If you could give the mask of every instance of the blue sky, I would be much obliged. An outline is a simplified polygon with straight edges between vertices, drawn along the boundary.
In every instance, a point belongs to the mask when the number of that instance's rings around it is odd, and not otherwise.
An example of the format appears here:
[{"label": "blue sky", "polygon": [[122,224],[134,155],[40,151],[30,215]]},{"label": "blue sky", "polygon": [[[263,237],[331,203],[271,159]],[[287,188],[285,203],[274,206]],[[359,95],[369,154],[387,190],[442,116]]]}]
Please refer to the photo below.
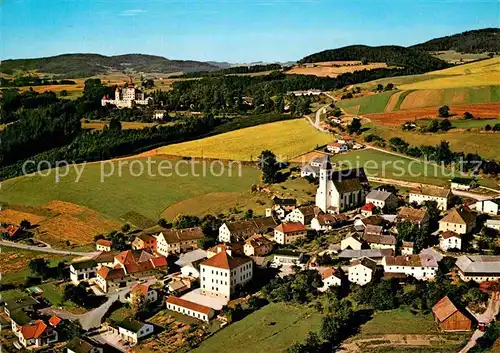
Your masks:
[{"label": "blue sky", "polygon": [[500,26],[499,0],[476,1],[358,0],[294,0],[290,1],[272,0],[207,0],[203,1],[185,0],[0,0],[1,29],[0,54],[1,59],[39,57],[65,53],[88,52],[110,55],[130,53],[143,53],[159,55],[174,59],[212,60],[236,62],[297,60],[312,52],[354,44],[380,45],[385,44],[410,45],[436,37],[473,29]]}]

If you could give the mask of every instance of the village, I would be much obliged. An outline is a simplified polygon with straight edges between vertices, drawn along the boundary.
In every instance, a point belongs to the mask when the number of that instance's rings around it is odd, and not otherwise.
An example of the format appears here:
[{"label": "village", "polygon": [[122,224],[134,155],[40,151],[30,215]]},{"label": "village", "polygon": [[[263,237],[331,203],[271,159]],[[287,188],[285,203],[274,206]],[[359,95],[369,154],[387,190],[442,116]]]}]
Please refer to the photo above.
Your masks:
[{"label": "village", "polygon": [[[201,227],[174,229],[159,226],[136,234],[118,248],[112,240],[101,237],[95,241],[95,253],[91,256],[75,258],[69,265],[65,280],[81,291],[82,297],[101,298],[100,305],[85,317],[75,316],[40,299],[40,291],[32,290],[30,296],[5,300],[2,316],[18,340],[15,344],[18,348],[39,349],[45,347],[61,347],[65,338],[60,328],[65,322],[78,321],[85,334],[66,343],[67,352],[104,352],[110,349],[126,352],[155,333],[158,329],[144,317],[131,316],[112,324],[102,324],[102,318],[112,303],[119,302],[142,309],[148,307],[153,313],[162,308],[208,324],[215,321],[222,327],[231,323],[228,314],[237,302],[247,302],[253,296],[260,297],[261,286],[268,285],[265,276],[286,278],[303,271],[316,271],[322,280],[316,291],[324,292],[349,285],[362,288],[373,281],[433,281],[440,270],[443,259],[453,259],[452,269],[443,275],[452,276],[454,283],[476,283],[489,299],[479,314],[445,296],[431,310],[442,331],[469,331],[477,327],[481,333],[490,323],[500,308],[498,295],[500,272],[500,255],[476,253],[480,244],[500,230],[500,198],[475,200],[458,198],[452,193],[470,189],[471,179],[453,179],[447,189],[424,185],[409,192],[407,199],[402,199],[391,185],[371,187],[363,169],[337,170],[329,155],[314,159],[300,170],[300,177],[315,179],[318,185],[314,204],[299,205],[295,199],[272,195],[273,207],[266,209],[265,216],[223,223],[218,230],[217,244],[204,249],[203,242],[205,236]],[[329,234],[336,234],[337,243],[329,242],[311,252],[304,247],[310,241]],[[12,226],[4,231],[13,239],[19,229]],[[353,142],[346,138],[336,144],[351,146]]]}]

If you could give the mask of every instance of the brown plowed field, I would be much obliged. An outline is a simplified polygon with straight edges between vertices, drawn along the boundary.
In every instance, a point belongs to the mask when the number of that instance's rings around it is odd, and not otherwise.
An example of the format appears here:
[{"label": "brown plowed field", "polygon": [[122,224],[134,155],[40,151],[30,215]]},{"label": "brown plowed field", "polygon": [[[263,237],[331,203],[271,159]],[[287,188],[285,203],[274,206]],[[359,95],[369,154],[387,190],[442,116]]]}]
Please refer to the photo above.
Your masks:
[{"label": "brown plowed field", "polygon": [[[400,125],[407,121],[431,117],[436,117],[438,108],[423,108],[421,109],[416,109],[402,110],[394,112],[371,114],[364,115],[364,117],[376,123],[387,125]],[[500,103],[488,103],[486,104],[460,105],[454,106],[450,106],[451,114],[461,116],[463,113],[468,112],[472,113],[476,118],[496,118],[500,117]]]}]

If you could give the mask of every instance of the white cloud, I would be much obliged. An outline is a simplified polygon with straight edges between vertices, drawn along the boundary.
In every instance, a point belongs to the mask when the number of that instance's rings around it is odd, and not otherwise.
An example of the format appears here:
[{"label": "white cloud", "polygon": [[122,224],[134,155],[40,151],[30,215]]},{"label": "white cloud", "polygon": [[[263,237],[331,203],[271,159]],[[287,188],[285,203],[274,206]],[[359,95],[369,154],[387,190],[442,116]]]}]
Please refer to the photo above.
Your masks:
[{"label": "white cloud", "polygon": [[135,16],[139,14],[147,12],[146,10],[142,9],[131,9],[123,11],[118,14],[120,16]]}]

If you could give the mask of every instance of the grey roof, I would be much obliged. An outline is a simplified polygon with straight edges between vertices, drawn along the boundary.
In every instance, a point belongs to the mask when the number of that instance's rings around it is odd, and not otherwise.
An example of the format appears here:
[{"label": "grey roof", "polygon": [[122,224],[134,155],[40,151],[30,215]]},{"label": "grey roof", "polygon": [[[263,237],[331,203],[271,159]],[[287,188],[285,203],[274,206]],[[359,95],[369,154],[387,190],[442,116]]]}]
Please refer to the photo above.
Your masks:
[{"label": "grey roof", "polygon": [[84,260],[78,261],[71,263],[71,266],[76,269],[83,269],[97,267],[97,262],[93,259],[86,259]]},{"label": "grey roof", "polygon": [[491,274],[500,274],[500,256],[469,255],[465,255],[458,258],[456,262],[456,266],[464,273],[476,273],[480,274],[484,273]]},{"label": "grey roof", "polygon": [[30,306],[32,306],[40,304],[40,302],[36,299],[30,296],[27,297],[8,300],[5,302],[5,306],[9,311],[13,311],[22,308]]},{"label": "grey roof", "polygon": [[373,271],[375,270],[377,263],[373,260],[367,257],[363,257],[363,258],[354,261],[347,267],[352,267],[360,264],[372,270]]},{"label": "grey roof", "polygon": [[124,320],[117,324],[117,326],[125,329],[132,332],[136,333],[146,324],[137,320],[132,317],[128,317],[124,319]]},{"label": "grey roof", "polygon": [[355,258],[353,259],[365,257],[372,258],[381,258],[385,256],[388,256],[393,254],[393,250],[391,249],[363,249],[359,250],[345,249],[337,256],[340,258],[348,258],[350,259]]},{"label": "grey roof", "polygon": [[207,257],[207,251],[202,249],[198,249],[191,251],[184,254],[180,255],[180,258],[174,263],[180,267],[183,267],[190,264],[191,263]]},{"label": "grey roof", "polygon": [[372,190],[366,197],[366,199],[372,199],[380,201],[385,201],[393,194],[389,192],[380,190]]},{"label": "grey roof", "polygon": [[301,168],[301,172],[302,172],[315,173],[313,174],[319,175],[319,171],[320,167],[316,166],[312,166],[308,164],[309,165],[305,165]]},{"label": "grey roof", "polygon": [[443,257],[443,255],[438,252],[431,247],[424,249],[419,253],[424,254],[425,254],[433,256],[437,262],[441,261]]}]

